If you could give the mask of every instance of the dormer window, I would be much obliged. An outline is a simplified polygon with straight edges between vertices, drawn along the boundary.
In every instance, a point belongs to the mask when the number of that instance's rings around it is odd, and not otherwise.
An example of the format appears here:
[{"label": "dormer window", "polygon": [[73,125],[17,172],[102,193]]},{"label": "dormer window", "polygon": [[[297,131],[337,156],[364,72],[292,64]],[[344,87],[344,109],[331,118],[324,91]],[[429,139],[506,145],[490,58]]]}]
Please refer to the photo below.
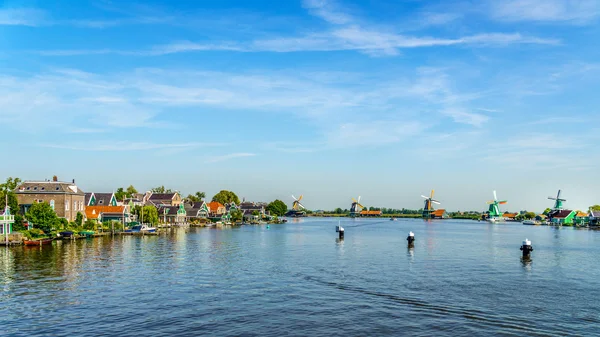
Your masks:
[{"label": "dormer window", "polygon": [[54,189],[57,191],[61,190],[60,189],[60,187],[58,186]]},{"label": "dormer window", "polygon": [[103,200],[101,200],[97,203],[99,204],[103,204]]},{"label": "dormer window", "polygon": [[39,188],[37,187],[32,188],[35,190],[36,190]]},{"label": "dormer window", "polygon": [[41,187],[41,190],[44,191],[45,189],[45,187]]},{"label": "dormer window", "polygon": [[30,190],[30,187],[27,187],[26,190]]}]

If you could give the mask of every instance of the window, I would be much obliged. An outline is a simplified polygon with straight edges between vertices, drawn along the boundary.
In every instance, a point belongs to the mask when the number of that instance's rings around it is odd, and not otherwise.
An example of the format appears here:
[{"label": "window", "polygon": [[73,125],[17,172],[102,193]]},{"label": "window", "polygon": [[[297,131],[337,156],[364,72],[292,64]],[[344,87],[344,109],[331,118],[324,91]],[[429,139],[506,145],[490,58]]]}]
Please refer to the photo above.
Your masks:
[{"label": "window", "polygon": [[34,187],[33,190],[37,190],[38,188],[39,187]]},{"label": "window", "polygon": [[65,201],[65,210],[68,211],[69,211],[69,202],[67,201]]},{"label": "window", "polygon": [[54,200],[50,200],[50,205],[53,210],[55,209],[55,201]]},{"label": "window", "polygon": [[41,190],[44,191],[45,189],[45,187],[41,187]]},{"label": "window", "polygon": [[60,189],[60,187],[58,186],[54,189],[57,191],[61,190]]},{"label": "window", "polygon": [[82,212],[84,210],[83,201],[80,201],[79,204],[79,208]]},{"label": "window", "polygon": [[30,187],[27,187],[26,190],[30,190]]},{"label": "window", "polygon": [[97,203],[101,205],[102,203],[103,205],[103,201],[105,200],[101,200]]},{"label": "window", "polygon": [[77,209],[77,202],[75,201],[73,201],[73,210],[76,211]]}]

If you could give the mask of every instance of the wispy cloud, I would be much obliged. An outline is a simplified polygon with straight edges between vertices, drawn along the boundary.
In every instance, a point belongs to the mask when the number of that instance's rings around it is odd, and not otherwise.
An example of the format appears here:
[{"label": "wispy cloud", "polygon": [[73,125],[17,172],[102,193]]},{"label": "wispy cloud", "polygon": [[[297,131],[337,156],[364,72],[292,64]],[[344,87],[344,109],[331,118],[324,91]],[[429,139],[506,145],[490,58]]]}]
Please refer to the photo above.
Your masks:
[{"label": "wispy cloud", "polygon": [[206,163],[215,163],[229,160],[239,158],[256,156],[256,154],[252,153],[233,153],[225,155],[212,157],[206,160]]},{"label": "wispy cloud", "polygon": [[526,21],[549,22],[566,22],[583,23],[588,22],[596,18],[600,15],[600,3],[596,0],[511,0],[497,1],[493,0],[489,2],[491,14],[493,18],[506,21]]},{"label": "wispy cloud", "polygon": [[0,26],[5,25],[12,26],[10,25],[18,26],[16,25],[27,26],[37,26],[44,23],[47,15],[44,11],[36,9],[26,8],[21,8],[19,9],[0,9]]},{"label": "wispy cloud", "polygon": [[199,143],[195,142],[183,143],[166,143],[164,144],[160,143],[132,142],[121,141],[119,142],[101,143],[101,144],[94,143],[74,145],[68,144],[45,144],[39,145],[43,147],[68,150],[81,151],[144,151],[159,150],[182,149],[191,149],[198,148],[219,146],[223,144],[213,143]]},{"label": "wispy cloud", "polygon": [[489,117],[482,114],[464,111],[465,110],[454,108],[449,108],[442,111],[443,114],[451,117],[458,123],[468,124],[476,127],[480,127],[488,121]]},{"label": "wispy cloud", "polygon": [[304,8],[307,8],[311,14],[317,16],[326,21],[333,24],[346,24],[353,21],[352,17],[348,14],[342,11],[339,7],[339,5],[332,1],[324,0],[304,0],[303,3]]}]

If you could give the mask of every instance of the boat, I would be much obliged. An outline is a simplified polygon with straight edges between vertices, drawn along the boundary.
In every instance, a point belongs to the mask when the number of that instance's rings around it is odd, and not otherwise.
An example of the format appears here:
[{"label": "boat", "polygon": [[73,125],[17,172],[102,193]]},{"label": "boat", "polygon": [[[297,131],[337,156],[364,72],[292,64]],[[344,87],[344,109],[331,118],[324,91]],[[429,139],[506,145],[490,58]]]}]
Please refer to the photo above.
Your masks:
[{"label": "boat", "polygon": [[540,225],[541,223],[535,220],[525,220],[521,223],[524,225]]},{"label": "boat", "polygon": [[156,232],[156,228],[152,227],[148,227],[150,226],[143,224],[145,225],[136,225],[132,227],[130,231],[133,233],[146,233],[144,232],[152,233]]},{"label": "boat", "polygon": [[397,219],[393,217],[389,219],[391,220],[389,221],[394,221]]},{"label": "boat", "polygon": [[64,231],[59,233],[62,238],[71,238],[73,236],[74,232],[70,231]]},{"label": "boat", "polygon": [[82,236],[91,236],[96,233],[95,232],[90,230],[86,230],[84,231],[80,231],[78,234]]},{"label": "boat", "polygon": [[52,238],[45,238],[47,239],[33,240],[24,240],[24,245],[31,246],[39,246],[44,245],[51,244],[53,240]]}]

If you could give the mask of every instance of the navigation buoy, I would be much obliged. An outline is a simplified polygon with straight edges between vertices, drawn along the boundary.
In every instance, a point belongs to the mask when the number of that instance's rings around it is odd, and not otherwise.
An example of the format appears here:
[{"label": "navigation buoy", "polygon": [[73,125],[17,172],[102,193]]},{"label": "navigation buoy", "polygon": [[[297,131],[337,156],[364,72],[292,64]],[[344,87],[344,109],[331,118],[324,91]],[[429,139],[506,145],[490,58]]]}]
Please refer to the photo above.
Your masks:
[{"label": "navigation buoy", "polygon": [[520,249],[523,253],[523,257],[529,257],[530,254],[533,250],[533,248],[531,244],[531,241],[527,239],[526,238],[523,242],[521,247],[520,248]]},{"label": "navigation buoy", "polygon": [[409,232],[409,234],[407,238],[408,244],[409,246],[413,245],[415,240],[414,234],[411,230],[411,232]]},{"label": "navigation buoy", "polygon": [[341,225],[337,225],[339,226],[336,226],[336,233],[337,231],[339,235],[339,239],[343,239],[344,237],[344,229]]},{"label": "navigation buoy", "polygon": [[270,226],[268,225],[265,227],[268,229],[270,229]]}]

